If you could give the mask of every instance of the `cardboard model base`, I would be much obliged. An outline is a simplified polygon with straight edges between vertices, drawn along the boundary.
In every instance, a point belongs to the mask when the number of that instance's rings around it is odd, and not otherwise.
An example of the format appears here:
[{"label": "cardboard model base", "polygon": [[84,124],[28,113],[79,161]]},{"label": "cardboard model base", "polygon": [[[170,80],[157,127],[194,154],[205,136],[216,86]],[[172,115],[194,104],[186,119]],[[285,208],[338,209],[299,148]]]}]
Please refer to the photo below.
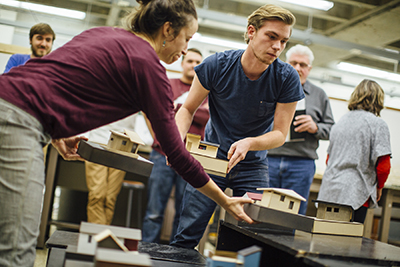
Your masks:
[{"label": "cardboard model base", "polygon": [[150,161],[136,154],[129,153],[112,149],[113,150],[107,149],[106,146],[93,142],[81,140],[79,144],[77,153],[83,158],[91,162],[133,173],[144,176],[149,177],[152,171],[153,163]]},{"label": "cardboard model base", "polygon": [[[264,207],[256,204],[244,204],[244,210],[254,221],[278,225],[284,227],[303,231],[315,234],[325,234],[349,236],[361,237],[363,234],[363,224],[354,222],[347,222],[328,220],[324,220],[313,217],[289,213]],[[230,223],[237,224],[237,220],[230,218],[228,222]]]},{"label": "cardboard model base", "polygon": [[228,166],[228,161],[201,155],[195,153],[191,153],[191,154],[195,159],[199,161],[203,168],[206,173],[224,177],[226,176],[226,174]]}]

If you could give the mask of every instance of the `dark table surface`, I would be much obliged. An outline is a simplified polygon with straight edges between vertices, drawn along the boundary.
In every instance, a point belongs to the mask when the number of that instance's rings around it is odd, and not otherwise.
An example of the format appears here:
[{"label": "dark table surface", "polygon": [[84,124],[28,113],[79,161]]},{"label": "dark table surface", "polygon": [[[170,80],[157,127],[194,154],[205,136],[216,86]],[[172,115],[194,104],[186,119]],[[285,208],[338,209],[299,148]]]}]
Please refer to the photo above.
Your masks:
[{"label": "dark table surface", "polygon": [[[200,266],[206,266],[206,259],[198,251],[190,249],[180,248],[155,243],[141,242],[139,244],[139,253],[148,253],[152,261],[152,266],[169,267],[175,266],[179,267]],[[65,251],[68,245],[76,246],[78,242],[79,233],[75,232],[56,230],[50,237],[46,243],[46,247],[49,248],[49,253],[47,265],[49,267],[63,267],[65,255]],[[87,266],[88,262],[84,263],[69,261],[64,266]]]},{"label": "dark table surface", "polygon": [[298,262],[301,261],[297,266],[400,266],[400,248],[395,246],[370,239],[361,237],[338,236],[332,235],[313,234],[301,231],[295,231],[264,224],[255,226],[245,225],[235,225],[225,222],[220,223],[217,249],[222,250],[237,251],[252,244],[256,244],[264,248],[263,254],[264,260],[276,258],[277,263],[285,257],[289,258],[291,257]]}]

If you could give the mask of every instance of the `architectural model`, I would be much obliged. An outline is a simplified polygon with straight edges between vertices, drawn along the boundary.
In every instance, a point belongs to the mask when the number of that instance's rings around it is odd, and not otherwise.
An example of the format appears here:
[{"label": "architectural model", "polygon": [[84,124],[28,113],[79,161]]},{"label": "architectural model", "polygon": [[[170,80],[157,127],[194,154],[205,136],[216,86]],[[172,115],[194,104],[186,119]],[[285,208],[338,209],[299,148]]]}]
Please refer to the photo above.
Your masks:
[{"label": "architectural model", "polygon": [[128,130],[125,129],[123,133],[112,130],[111,129],[111,133],[107,146],[109,149],[122,151],[126,152],[130,152],[134,154],[137,154],[139,147],[139,145],[145,145],[145,144],[136,132]]},{"label": "architectural model", "polygon": [[294,191],[289,189],[273,188],[257,188],[257,190],[263,190],[262,198],[259,204],[262,206],[269,208],[283,211],[291,213],[298,214],[299,209],[300,207],[301,201],[305,201],[307,200]]},{"label": "architectural model", "polygon": [[320,219],[332,220],[349,222],[353,220],[354,212],[354,210],[351,206],[347,205],[340,204],[328,202],[318,200],[312,200],[318,204],[316,217]]},{"label": "architectural model", "polygon": [[[97,224],[85,222],[81,222],[78,243],[78,251],[83,252],[87,252],[94,253],[97,247],[97,243],[94,237],[99,234],[106,230],[110,231],[115,237],[119,239],[126,248],[130,251],[137,251],[138,249],[139,242],[141,239],[141,230],[137,229],[122,227],[106,225]],[[102,235],[105,237],[107,236],[107,232]],[[99,240],[102,237],[98,236]]]},{"label": "architectural model", "polygon": [[259,266],[260,262],[262,249],[256,245],[237,251],[239,252],[221,251],[217,250],[211,257],[207,258],[207,267],[250,267]]},{"label": "architectural model", "polygon": [[[261,200],[256,200],[260,197],[254,193],[248,193],[244,196],[250,197],[255,200],[255,204],[244,204],[244,211],[255,221],[272,224],[292,229],[299,230],[315,234],[325,234],[349,236],[361,237],[363,234],[363,224],[355,222],[348,221],[349,215],[347,206],[330,203],[324,203],[319,207],[321,216],[320,218],[301,215],[298,214],[299,203],[303,199],[291,190],[272,188],[260,188],[257,190],[264,190]],[[228,214],[226,221],[233,224],[239,223]],[[329,214],[326,210],[331,210],[333,207],[334,215]],[[333,216],[337,219],[327,219],[332,217]]]},{"label": "architectural model", "polygon": [[188,133],[186,137],[186,148],[196,160],[198,160],[204,169],[207,173],[224,177],[226,176],[228,165],[228,161],[219,159],[216,158],[219,145],[203,141],[201,141],[201,137],[202,136]]},{"label": "architectural model", "polygon": [[114,267],[116,266],[121,267],[152,266],[150,257],[148,254],[135,252],[126,252],[115,250],[110,249],[99,248],[96,252],[94,260],[94,267]]},{"label": "architectural model", "polygon": [[151,266],[150,256],[147,254],[138,252],[138,246],[141,239],[141,230],[123,227],[96,224],[92,223],[82,222],[80,226],[80,231],[77,246],[68,246],[66,253],[66,261],[71,260],[79,260],[87,262],[94,262],[96,266],[102,267],[109,266]]}]

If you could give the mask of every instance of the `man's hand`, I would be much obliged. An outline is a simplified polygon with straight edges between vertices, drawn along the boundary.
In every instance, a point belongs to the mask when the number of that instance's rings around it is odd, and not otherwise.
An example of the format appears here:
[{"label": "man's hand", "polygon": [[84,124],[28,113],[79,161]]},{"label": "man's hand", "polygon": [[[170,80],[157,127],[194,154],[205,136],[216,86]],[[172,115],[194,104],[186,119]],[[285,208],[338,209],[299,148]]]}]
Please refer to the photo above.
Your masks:
[{"label": "man's hand", "polygon": [[229,173],[232,168],[242,160],[246,157],[247,152],[249,151],[250,145],[250,140],[246,138],[238,141],[232,144],[228,152],[227,157],[229,161],[228,165],[228,169],[227,172]]},{"label": "man's hand", "polygon": [[318,129],[318,127],[310,115],[300,115],[295,117],[295,121],[293,123],[294,126],[299,126],[294,129],[297,132],[307,132],[311,134],[313,134],[317,133]]},{"label": "man's hand", "polygon": [[58,139],[54,139],[52,140],[52,144],[57,150],[64,160],[72,161],[73,160],[79,160],[84,161],[84,159],[78,154],[77,153],[78,143],[79,145],[80,140],[88,140],[87,138],[82,136],[82,137],[75,136],[73,137]]}]

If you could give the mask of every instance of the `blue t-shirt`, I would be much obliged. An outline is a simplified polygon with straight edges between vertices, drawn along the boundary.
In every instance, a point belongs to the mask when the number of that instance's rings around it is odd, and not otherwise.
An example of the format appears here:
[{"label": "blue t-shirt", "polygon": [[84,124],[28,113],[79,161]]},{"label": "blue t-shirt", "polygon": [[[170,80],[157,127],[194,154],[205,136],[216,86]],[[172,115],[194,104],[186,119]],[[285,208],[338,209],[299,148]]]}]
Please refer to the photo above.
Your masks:
[{"label": "blue t-shirt", "polygon": [[13,54],[9,59],[7,63],[5,68],[4,73],[7,73],[12,68],[20,65],[24,65],[30,58],[30,54]]},{"label": "blue t-shirt", "polygon": [[[244,73],[240,60],[244,50],[231,50],[215,54],[205,59],[203,63],[196,67],[195,70],[200,82],[204,88],[210,91],[209,98],[210,119],[206,127],[205,140],[211,142],[219,144],[218,158],[226,159],[231,144],[243,138],[260,136],[270,131],[274,116],[276,103],[289,103],[305,98],[299,77],[294,68],[278,59],[271,64],[257,80],[252,81]],[[261,151],[249,151],[242,163],[260,163],[266,160],[267,150]]]}]

